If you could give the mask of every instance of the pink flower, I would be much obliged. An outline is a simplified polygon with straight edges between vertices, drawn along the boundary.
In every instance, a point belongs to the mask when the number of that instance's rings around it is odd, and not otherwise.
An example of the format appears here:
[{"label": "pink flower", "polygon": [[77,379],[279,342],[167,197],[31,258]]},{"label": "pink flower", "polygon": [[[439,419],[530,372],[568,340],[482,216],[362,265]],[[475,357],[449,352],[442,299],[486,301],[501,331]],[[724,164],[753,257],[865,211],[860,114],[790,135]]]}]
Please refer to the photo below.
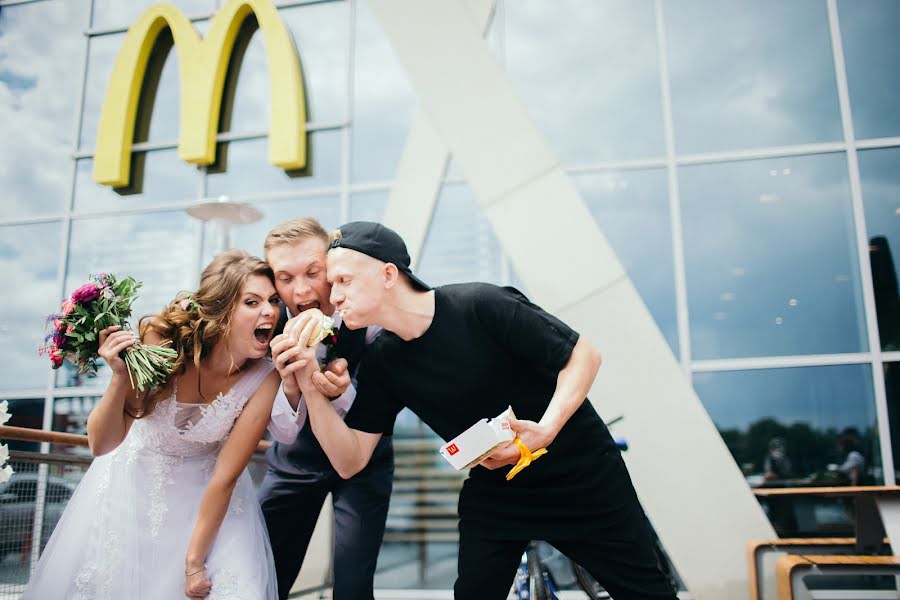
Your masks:
[{"label": "pink flower", "polygon": [[75,331],[75,328],[71,325],[67,325],[66,330],[67,333],[71,333]]},{"label": "pink flower", "polygon": [[63,328],[63,324],[61,320],[57,319],[54,319],[52,323],[53,327],[55,330],[59,330]]},{"label": "pink flower", "polygon": [[70,315],[75,309],[75,305],[70,299],[66,299],[62,305],[62,311],[64,315]]},{"label": "pink flower", "polygon": [[186,298],[180,301],[179,304],[182,310],[186,312],[189,310],[191,302],[190,299]]},{"label": "pink flower", "polygon": [[53,335],[53,343],[59,348],[63,347],[67,341],[67,337],[62,330],[57,330]]},{"label": "pink flower", "polygon": [[73,292],[71,299],[75,304],[83,304],[91,302],[99,297],[101,290],[95,283],[88,283],[83,285]]},{"label": "pink flower", "polygon": [[53,369],[58,369],[62,364],[64,360],[65,354],[62,350],[57,349],[50,352],[50,358]]}]

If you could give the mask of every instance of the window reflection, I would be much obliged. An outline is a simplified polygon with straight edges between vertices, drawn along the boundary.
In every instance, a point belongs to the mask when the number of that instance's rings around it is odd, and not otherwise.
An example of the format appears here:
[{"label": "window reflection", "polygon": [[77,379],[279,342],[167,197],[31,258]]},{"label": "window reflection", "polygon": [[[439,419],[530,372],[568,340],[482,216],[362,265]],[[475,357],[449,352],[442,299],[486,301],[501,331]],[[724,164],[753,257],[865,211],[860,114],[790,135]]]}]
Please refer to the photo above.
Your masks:
[{"label": "window reflection", "polygon": [[349,15],[348,5],[344,2],[332,2],[281,10],[281,17],[293,34],[301,60],[309,105],[308,119],[315,123],[338,121],[343,121],[346,117],[347,91],[347,66]]},{"label": "window reflection", "polygon": [[900,69],[900,39],[897,34],[900,29],[900,4],[893,0],[838,0],[841,33],[856,139],[895,136],[900,135],[900,115],[896,108],[896,100],[900,92],[900,78],[896,77]]},{"label": "window reflection", "polygon": [[[869,365],[828,366],[699,373],[694,374],[694,387],[736,461],[752,485],[800,485],[848,483],[848,479],[831,465],[840,465],[846,460],[847,444],[839,440],[848,436],[855,438],[857,449],[865,459],[864,480],[870,483],[883,482],[871,369]],[[779,471],[772,457],[778,447],[790,467],[767,476],[766,467]]]},{"label": "window reflection", "polygon": [[412,119],[415,104],[415,97],[405,71],[398,62],[393,51],[366,2],[358,2],[356,8],[356,24],[351,176],[353,181],[388,180],[393,178]]},{"label": "window reflection", "polygon": [[871,270],[882,351],[900,351],[900,297],[898,293],[898,266],[900,262],[900,187],[900,148],[859,151],[858,155],[869,247]]},{"label": "window reflection", "polygon": [[[14,398],[8,400],[8,411],[11,415],[10,420],[4,425],[36,429],[42,429],[45,400],[41,398]],[[40,451],[40,442],[34,442],[4,439],[3,444],[8,446],[9,450],[28,451]],[[12,461],[13,469],[17,472],[21,471],[20,467],[25,467],[27,463],[17,463]],[[34,470],[34,467],[28,467],[28,470]]]},{"label": "window reflection", "polygon": [[131,183],[128,189],[116,189],[96,183],[93,179],[93,159],[79,159],[77,166],[75,197],[75,210],[122,209],[142,204],[178,202],[197,197],[201,176],[196,167],[183,161],[178,156],[176,149],[133,153],[131,168]]},{"label": "window reflection", "polygon": [[217,165],[208,168],[207,195],[214,197],[221,195],[235,196],[339,185],[340,179],[341,133],[328,131],[308,134],[307,170],[287,172],[271,164],[268,157],[268,139],[249,140],[237,142],[219,143],[217,147]]},{"label": "window reflection", "polygon": [[[72,222],[70,254],[65,282],[65,293],[69,293],[83,283],[91,273],[109,272],[119,277],[131,276],[144,283],[132,308],[131,327],[136,330],[139,319],[144,315],[157,312],[181,290],[191,289],[196,280],[194,238],[195,221],[182,210],[120,217],[81,219]],[[101,367],[96,380],[80,375],[65,361],[57,376],[57,386],[105,385],[109,376],[108,369]]]},{"label": "window reflection", "polygon": [[365,192],[353,193],[350,198],[350,221],[354,221],[361,220],[378,222],[382,221],[387,205],[390,193],[387,189],[383,191]]},{"label": "window reflection", "polygon": [[[157,3],[157,0],[131,0],[124,2],[117,0],[94,0],[92,27],[96,29],[119,27],[129,27],[150,6]],[[216,5],[216,0],[171,0],[172,4],[176,5],[185,15],[189,17],[201,14],[208,14],[214,10]]]},{"label": "window reflection", "polygon": [[0,187],[3,191],[4,211],[10,216],[18,217],[62,211],[68,205],[72,141],[76,115],[72,99],[80,93],[82,63],[85,39],[79,28],[86,25],[89,3],[84,0],[58,3],[47,2],[4,6],[0,12],[0,118],[4,139],[16,142],[0,145]]},{"label": "window reflection", "polygon": [[519,0],[505,4],[507,71],[530,111],[564,164],[594,162],[601,160],[638,158],[665,155],[655,19],[652,0],[617,0],[598,2],[591,0],[569,0],[549,4],[540,0]]},{"label": "window reflection", "polygon": [[3,389],[43,388],[46,384],[50,365],[48,358],[37,356],[37,348],[42,344],[45,333],[45,317],[59,308],[59,293],[57,279],[62,223],[56,222],[38,224],[0,227],[0,270],[7,293],[0,296],[0,379]]},{"label": "window reflection", "polygon": [[667,191],[667,178],[664,169],[642,172],[623,172],[575,176],[575,180],[600,229],[610,242],[667,340],[672,351],[678,354],[678,339],[674,284],[674,271],[672,255],[671,224]]},{"label": "window reflection", "polygon": [[[340,199],[336,196],[324,196],[320,197],[303,197],[274,201],[257,202],[252,205],[264,215],[261,220],[255,223],[230,226],[230,247],[242,249],[260,258],[264,256],[263,245],[268,232],[278,225],[288,220],[307,216],[317,218],[326,230],[336,229],[340,224]],[[216,238],[212,235],[204,235],[204,251],[203,265],[207,264],[219,253],[225,249],[216,246]]]},{"label": "window reflection", "polygon": [[470,189],[463,184],[445,184],[440,193],[431,225],[426,238],[417,273],[431,286],[471,281],[482,281],[500,284],[502,280],[501,265],[501,248]]},{"label": "window reflection", "polygon": [[[830,366],[705,373],[694,373],[694,387],[733,457],[752,487],[786,487],[883,484],[883,476],[870,365]],[[852,517],[841,503],[835,499],[771,498],[760,502],[780,536],[852,535]]]},{"label": "window reflection", "polygon": [[883,365],[886,391],[889,423],[890,427],[891,443],[892,452],[895,472],[900,472],[900,363],[894,362],[890,362]]},{"label": "window reflection", "polygon": [[703,359],[867,351],[859,269],[845,157],[843,153],[682,167],[679,172],[692,352],[692,358]]},{"label": "window reflection", "polygon": [[103,103],[115,60],[125,38],[124,33],[90,37],[87,70],[84,93],[84,101],[79,144],[79,148],[83,150],[92,150],[95,145],[97,132]]},{"label": "window reflection", "polygon": [[734,0],[711,2],[707,0],[687,0],[667,5],[665,14],[669,54],[676,149],[685,153],[833,141],[841,140],[842,135],[826,4],[817,0],[760,0],[753,2]]}]

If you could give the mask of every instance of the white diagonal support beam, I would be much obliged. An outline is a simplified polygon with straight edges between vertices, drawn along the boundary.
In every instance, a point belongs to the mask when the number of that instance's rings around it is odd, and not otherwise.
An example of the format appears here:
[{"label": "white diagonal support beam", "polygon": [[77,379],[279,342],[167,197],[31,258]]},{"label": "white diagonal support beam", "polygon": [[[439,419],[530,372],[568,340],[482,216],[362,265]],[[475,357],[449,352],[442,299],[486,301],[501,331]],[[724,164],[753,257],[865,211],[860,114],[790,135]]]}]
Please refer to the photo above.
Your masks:
[{"label": "white diagonal support beam", "polygon": [[[441,188],[442,182],[450,156],[449,151],[427,116],[419,109],[415,115],[398,165],[383,221],[387,225],[399,233],[404,238],[414,267],[418,262],[422,252]],[[485,33],[490,22],[494,7],[494,0],[463,0],[475,30]]]},{"label": "white diagonal support beam", "polygon": [[[719,435],[610,246],[599,231],[578,192],[557,161],[460,0],[368,0],[407,71],[434,132],[431,138],[454,156],[517,271],[536,301],[565,319],[595,343],[604,355],[604,367],[590,395],[603,415],[625,414],[624,427],[632,449],[626,455],[636,488],[666,548],[692,594],[698,600],[745,597],[747,591],[744,547],[749,539],[774,537],[773,531]],[[398,177],[397,188],[407,184]]]}]

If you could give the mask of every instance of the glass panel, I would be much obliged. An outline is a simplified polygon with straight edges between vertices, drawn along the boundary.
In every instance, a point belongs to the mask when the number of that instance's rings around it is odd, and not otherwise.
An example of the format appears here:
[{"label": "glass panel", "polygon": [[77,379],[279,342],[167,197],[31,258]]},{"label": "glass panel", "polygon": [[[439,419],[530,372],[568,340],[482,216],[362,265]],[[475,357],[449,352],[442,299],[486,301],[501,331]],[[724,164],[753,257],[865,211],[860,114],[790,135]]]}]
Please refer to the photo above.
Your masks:
[{"label": "glass panel", "polygon": [[750,2],[739,0],[687,0],[665,5],[676,147],[679,152],[686,153],[842,140],[842,135],[826,4],[817,0],[761,0]]},{"label": "glass panel", "polygon": [[895,474],[900,474],[900,363],[894,362],[883,364],[887,400],[888,414],[891,442],[892,453],[895,470]]},{"label": "glass panel", "polygon": [[[828,366],[705,373],[694,374],[694,387],[736,461],[752,486],[848,485],[854,475],[847,459],[854,448],[861,456],[864,466],[858,473],[857,483],[882,484],[883,478],[871,369],[869,365]],[[848,516],[839,504],[825,503],[816,506],[766,504],[770,518],[781,535],[799,530],[805,533],[826,534],[834,528],[852,529]]]},{"label": "glass panel", "polygon": [[684,232],[684,243],[692,354],[695,359],[867,351],[859,271],[845,154],[839,153],[682,167],[679,171]]},{"label": "glass panel", "polygon": [[348,4],[343,2],[332,2],[281,10],[282,17],[293,34],[301,59],[308,99],[308,119],[312,122],[343,121],[347,116],[347,79],[349,16]]},{"label": "glass panel", "polygon": [[338,185],[340,180],[340,160],[341,132],[321,132],[309,134],[308,163],[312,167],[305,171],[288,173],[268,162],[268,138],[218,144],[218,166],[208,169],[207,190],[209,196],[214,197],[221,195],[240,196]]},{"label": "glass panel", "polygon": [[[44,398],[14,398],[8,400],[8,411],[12,418],[4,424],[10,426],[37,429],[43,429]],[[9,450],[30,451],[39,451],[41,443],[35,442],[21,441],[4,439],[2,443],[8,446]],[[18,463],[11,462],[15,471],[20,472],[20,467],[26,468],[26,463]],[[35,469],[32,465],[28,470]]]},{"label": "glass panel", "polygon": [[[281,10],[281,18],[292,33],[301,62],[307,99],[307,119],[311,122],[338,121],[344,119],[347,97],[347,78],[346,74],[348,45],[347,38],[348,23],[347,6],[343,3],[326,3]],[[221,131],[245,132],[268,131],[270,126],[269,73],[263,33],[255,29],[245,28],[238,40],[236,54],[243,54],[240,71],[231,75],[237,77],[233,111],[229,118],[224,110]]]},{"label": "glass panel", "polygon": [[896,34],[900,28],[900,5],[894,0],[838,0],[841,35],[856,139],[895,136],[900,135],[900,114],[896,109],[896,100],[900,92],[900,78],[896,77],[900,69],[900,37]]},{"label": "glass panel", "polygon": [[520,92],[531,114],[546,135],[562,164],[597,162],[601,160],[638,158],[665,155],[655,21],[653,2],[649,0],[567,0],[550,4],[541,0],[518,0],[506,4],[506,62],[509,75]]},{"label": "glass panel", "polygon": [[[90,274],[105,272],[121,277],[131,276],[144,283],[133,306],[130,326],[136,330],[140,317],[158,311],[181,290],[191,289],[196,281],[194,237],[195,221],[184,212],[174,211],[127,216],[76,220],[72,224],[71,246],[65,289],[69,293],[85,282]],[[79,375],[66,361],[57,376],[57,386],[105,385],[109,376],[108,369],[101,366],[96,379]]]},{"label": "glass panel", "polygon": [[83,150],[92,150],[95,144],[102,106],[115,60],[125,38],[124,34],[98,36],[90,38],[81,127],[79,144],[79,148]]},{"label": "glass panel", "polygon": [[[270,121],[269,73],[263,33],[258,30],[255,24],[251,27],[245,24],[237,40],[226,84],[225,99],[233,93],[233,105],[230,111],[228,101],[223,103],[219,131],[248,132],[268,132]],[[235,70],[239,63],[239,70]]]},{"label": "glass panel", "polygon": [[87,19],[89,3],[84,0],[58,3],[47,2],[4,6],[0,12],[0,118],[4,138],[0,145],[0,187],[3,191],[4,213],[11,218],[62,211],[68,205],[70,178],[71,153],[76,115],[77,98],[80,92],[85,40],[82,31]]},{"label": "glass panel", "polygon": [[859,151],[858,155],[870,256],[871,269],[881,345],[883,351],[900,351],[900,291],[898,287],[898,266],[900,262],[900,210],[900,148]]},{"label": "glass panel", "polygon": [[[74,397],[65,397],[53,399],[53,412],[51,430],[80,435],[86,435],[86,425],[89,414],[101,399],[101,394],[96,396]],[[90,456],[89,448],[81,446],[71,446],[63,444],[51,444],[51,451],[66,454],[81,456]]]},{"label": "glass panel", "polygon": [[353,193],[350,198],[350,221],[354,221],[361,220],[378,222],[382,221],[389,197],[389,190],[384,191],[364,192]]},{"label": "glass panel", "polygon": [[[128,27],[134,23],[146,9],[157,2],[157,0],[131,0],[124,2],[117,0],[94,0],[94,8],[92,22],[93,28],[97,29],[101,28]],[[170,0],[175,5],[188,17],[203,14],[208,14],[214,10],[217,0]]]},{"label": "glass panel", "polygon": [[415,96],[404,70],[398,62],[389,43],[365,1],[360,1],[356,7],[356,26],[352,145],[351,177],[353,181],[378,180],[388,180],[393,178],[412,119],[415,102]]},{"label": "glass panel", "polygon": [[607,236],[673,351],[678,355],[678,338],[674,283],[674,264],[672,258],[671,222],[667,192],[667,178],[665,170],[654,170],[582,175],[577,175],[574,179],[602,232]]},{"label": "glass panel", "polygon": [[472,281],[482,281],[502,284],[501,261],[501,248],[488,222],[483,216],[476,200],[468,187],[460,184],[445,184],[440,193],[430,228],[427,235],[416,274],[431,286]]},{"label": "glass panel", "polygon": [[46,386],[50,363],[49,358],[37,356],[37,348],[44,342],[46,316],[60,308],[58,300],[60,293],[57,282],[62,224],[55,222],[38,224],[0,227],[0,271],[3,275],[4,288],[10,292],[0,296],[0,389],[42,388]]},{"label": "glass panel", "polygon": [[131,173],[131,187],[127,190],[115,189],[96,183],[93,179],[93,159],[79,159],[77,166],[75,197],[75,210],[125,209],[152,203],[169,203],[190,200],[198,196],[201,175],[196,167],[179,159],[176,149],[147,152],[137,152],[133,154]]},{"label": "glass panel", "polygon": [[[317,218],[326,230],[336,229],[340,224],[340,199],[336,196],[324,196],[320,197],[304,197],[253,203],[254,207],[262,213],[262,219],[256,223],[232,226],[229,230],[230,248],[239,248],[261,258],[264,256],[263,245],[267,234],[276,226],[291,219],[307,216]],[[204,235],[204,254],[203,265],[207,264],[225,248],[219,246],[221,238],[214,235],[220,232],[212,230],[218,225],[205,225],[207,235]]]}]

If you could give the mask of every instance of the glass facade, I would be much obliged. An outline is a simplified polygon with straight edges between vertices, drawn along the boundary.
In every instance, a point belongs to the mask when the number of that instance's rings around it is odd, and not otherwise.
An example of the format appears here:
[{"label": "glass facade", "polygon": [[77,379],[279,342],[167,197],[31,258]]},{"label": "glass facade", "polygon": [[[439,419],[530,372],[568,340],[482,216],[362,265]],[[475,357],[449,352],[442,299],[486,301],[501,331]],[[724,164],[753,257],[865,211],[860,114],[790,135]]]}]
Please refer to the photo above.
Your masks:
[{"label": "glass facade", "polygon": [[[900,299],[896,252],[900,243],[900,115],[895,107],[900,83],[900,4],[894,0],[565,0],[498,0],[489,35],[491,48],[612,245],[751,485],[766,481],[768,444],[778,438],[793,465],[790,479],[828,478],[841,458],[838,440],[852,436],[866,460],[870,480],[894,484],[900,444]],[[129,25],[152,3],[103,0],[0,0],[0,207],[0,272],[10,292],[0,299],[0,399],[9,399],[14,424],[78,433],[105,380],[105,372],[86,379],[66,367],[54,373],[35,351],[43,336],[43,317],[90,272],[127,273],[145,282],[134,314],[150,313],[197,280],[201,267],[222,247],[215,231],[183,210],[198,200],[225,195],[253,205],[264,219],[230,230],[230,244],[260,255],[266,231],[287,218],[312,214],[330,228],[352,219],[381,219],[417,104],[414,90],[366,0],[275,2],[294,39],[304,67],[309,122],[309,168],[287,174],[268,160],[269,90],[263,35],[250,24],[242,30],[228,81],[215,165],[198,168],[177,158],[179,90],[177,49],[164,39],[151,60],[138,120],[132,186],[116,191],[92,181],[94,141],[110,72]],[[406,412],[398,425],[400,457],[395,497],[377,583],[384,586],[449,588],[456,574],[453,515],[423,533],[417,526],[440,521],[441,515],[417,521],[404,511],[402,493],[425,490],[452,508],[459,482],[414,452],[434,437]],[[471,280],[520,285],[472,192],[451,161],[417,270],[432,284]],[[175,0],[202,34],[221,1]]]}]

